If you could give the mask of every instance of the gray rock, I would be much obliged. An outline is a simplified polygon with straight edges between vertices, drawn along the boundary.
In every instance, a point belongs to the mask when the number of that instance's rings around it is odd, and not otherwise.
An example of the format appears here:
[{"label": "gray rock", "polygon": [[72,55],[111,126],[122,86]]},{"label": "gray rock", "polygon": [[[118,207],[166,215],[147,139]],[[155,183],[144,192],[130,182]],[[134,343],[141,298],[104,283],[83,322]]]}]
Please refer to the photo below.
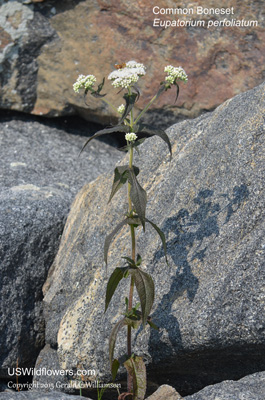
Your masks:
[{"label": "gray rock", "polygon": [[52,392],[45,394],[40,393],[33,391],[20,392],[6,391],[8,392],[4,392],[0,393],[0,399],[3,400],[56,400],[74,400],[78,399],[83,400],[81,399],[91,400],[86,397],[80,396],[69,395],[56,392]]},{"label": "gray rock", "polygon": [[57,391],[68,392],[66,389],[68,380],[66,375],[56,375],[56,373],[53,375],[45,373],[45,369],[48,364],[51,371],[60,371],[60,367],[57,352],[54,348],[53,350],[49,345],[46,345],[41,351],[36,361],[35,368],[35,372],[33,378],[33,383],[34,387],[39,391],[49,392],[55,390]]},{"label": "gray rock", "polygon": [[[133,339],[133,351],[143,356],[148,365],[148,377],[159,384],[166,383],[173,385],[182,395],[193,393],[209,384],[227,379],[235,379],[265,369],[265,317],[264,310],[265,286],[264,261],[265,255],[264,230],[264,118],[264,84],[224,103],[212,113],[175,125],[168,130],[173,146],[173,158],[170,164],[166,147],[160,138],[152,138],[145,141],[134,163],[140,167],[139,180],[148,192],[147,218],[161,226],[166,236],[169,259],[169,267],[165,262],[161,244],[155,232],[148,227],[145,234],[138,230],[138,251],[143,259],[143,268],[151,274],[155,282],[156,295],[152,319],[160,327],[159,331],[139,330]],[[73,203],[62,238],[59,251],[51,269],[45,287],[46,341],[55,346],[58,340],[58,351],[61,368],[69,369],[82,362],[85,367],[95,369],[103,380],[110,379],[108,363],[108,339],[111,329],[124,311],[124,298],[128,291],[128,281],[124,279],[104,315],[104,298],[107,282],[103,259],[103,246],[105,237],[123,217],[127,209],[125,191],[119,191],[111,203],[107,204],[113,178],[110,174],[101,177],[83,188]],[[116,267],[124,265],[121,256],[129,256],[130,238],[125,226],[112,243],[109,255],[109,274]],[[125,353],[125,331],[118,336],[115,357]]]},{"label": "gray rock", "polygon": [[265,396],[265,372],[260,372],[243,378],[238,381],[226,381],[213,385],[207,387],[195,394],[190,396],[185,397],[185,400],[236,400],[234,399],[243,400],[264,400]]},{"label": "gray rock", "polygon": [[6,118],[4,122],[0,122],[0,232],[0,289],[1,297],[0,308],[1,312],[0,325],[0,376],[7,376],[7,368],[16,366],[16,361],[20,367],[33,366],[40,350],[44,345],[44,322],[42,306],[42,286],[58,249],[60,237],[72,199],[83,184],[94,179],[107,168],[107,170],[120,158],[120,152],[104,143],[95,141],[94,146],[77,158],[86,138],[67,133],[62,130],[53,128],[36,121],[10,120]]}]

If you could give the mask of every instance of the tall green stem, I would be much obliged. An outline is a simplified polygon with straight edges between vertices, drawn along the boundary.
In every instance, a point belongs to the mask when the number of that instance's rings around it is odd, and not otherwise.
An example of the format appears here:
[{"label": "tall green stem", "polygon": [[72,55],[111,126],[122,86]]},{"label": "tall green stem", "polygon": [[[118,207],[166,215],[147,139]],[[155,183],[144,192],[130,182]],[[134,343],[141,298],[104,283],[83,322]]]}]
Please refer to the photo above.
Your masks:
[{"label": "tall green stem", "polygon": [[141,112],[138,116],[134,122],[134,124],[138,124],[137,123],[145,112],[146,112],[151,105],[156,99],[158,97],[157,93],[146,106]]},{"label": "tall green stem", "polygon": [[[136,247],[135,232],[135,228],[131,225],[130,224],[131,236],[131,257],[134,262],[136,261]],[[134,285],[134,281],[133,277],[131,277],[130,288],[128,304],[128,310],[129,312],[132,308],[133,297]],[[128,357],[130,357],[132,353],[131,348],[131,326],[127,326],[127,351]],[[133,386],[133,377],[129,374],[128,373],[127,384],[127,391],[131,393]],[[133,210],[132,206],[132,202],[130,196],[131,186],[129,182],[128,183],[128,198],[129,214]],[[133,162],[133,148],[131,145],[130,149],[129,158],[129,168],[132,168]],[[131,125],[133,122],[133,117],[131,114]]]}]

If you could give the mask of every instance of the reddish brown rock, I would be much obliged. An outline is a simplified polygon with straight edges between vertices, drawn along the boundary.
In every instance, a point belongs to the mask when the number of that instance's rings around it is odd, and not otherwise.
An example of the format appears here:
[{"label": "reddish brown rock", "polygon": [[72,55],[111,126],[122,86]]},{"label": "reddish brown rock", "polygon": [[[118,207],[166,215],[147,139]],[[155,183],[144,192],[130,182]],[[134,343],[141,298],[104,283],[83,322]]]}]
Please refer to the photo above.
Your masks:
[{"label": "reddish brown rock", "polygon": [[[79,74],[95,74],[99,81],[114,68],[114,64],[134,59],[145,64],[149,73],[138,82],[143,95],[138,104],[139,109],[154,94],[164,76],[163,70],[165,65],[183,66],[189,76],[189,81],[175,106],[173,90],[165,93],[154,106],[152,113],[157,116],[157,108],[164,107],[163,119],[165,123],[174,121],[177,115],[194,116],[205,110],[212,109],[225,100],[262,82],[264,78],[265,64],[265,33],[262,15],[263,9],[262,2],[248,0],[241,4],[228,0],[225,6],[232,14],[218,15],[202,15],[197,13],[197,1],[190,2],[184,1],[181,5],[182,9],[194,10],[194,14],[176,15],[154,14],[153,7],[148,0],[133,2],[126,0],[111,1],[107,0],[79,1],[67,0],[58,4],[46,2],[24,7],[31,7],[34,11],[34,19],[26,27],[35,26],[35,35],[27,39],[27,47],[38,37],[38,27],[45,36],[36,50],[31,55],[36,70],[31,95],[24,101],[26,87],[21,94],[17,88],[21,85],[21,59],[11,65],[13,74],[5,84],[3,90],[3,97],[0,101],[2,107],[29,111],[35,114],[57,115],[78,113],[90,120],[109,123],[113,112],[103,104],[93,98],[87,98],[88,110],[81,96],[75,95],[71,87]],[[180,27],[153,27],[155,18],[165,21],[190,21],[198,26]],[[163,9],[180,7],[168,0],[157,0],[155,12]],[[243,20],[253,26],[223,26],[225,18],[238,24]],[[220,7],[218,0],[208,0],[203,6],[208,9]],[[117,90],[113,90],[108,99],[119,107],[121,100],[116,96]],[[47,24],[46,37],[43,33],[43,25],[34,22],[38,16]],[[5,42],[9,27],[7,21],[3,27]],[[208,27],[209,22],[222,25]],[[109,82],[106,86],[107,93],[111,88]],[[10,90],[11,85],[17,94]]]}]

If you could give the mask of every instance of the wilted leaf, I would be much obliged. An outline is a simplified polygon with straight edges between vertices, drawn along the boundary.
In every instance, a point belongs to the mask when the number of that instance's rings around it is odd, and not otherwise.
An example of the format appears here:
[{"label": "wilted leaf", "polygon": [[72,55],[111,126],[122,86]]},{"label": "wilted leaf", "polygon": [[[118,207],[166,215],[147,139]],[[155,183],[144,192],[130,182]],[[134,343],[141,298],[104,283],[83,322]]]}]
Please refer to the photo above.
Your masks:
[{"label": "wilted leaf", "polygon": [[124,276],[124,275],[128,269],[128,267],[124,267],[124,268],[119,267],[115,269],[111,275],[108,282],[106,291],[105,308],[105,313],[107,309],[113,295],[120,281]]},{"label": "wilted leaf", "polygon": [[141,319],[139,319],[132,317],[126,317],[125,320],[126,325],[130,326],[134,329],[138,329],[141,323]]},{"label": "wilted leaf", "polygon": [[107,266],[107,260],[109,247],[111,242],[113,238],[122,227],[127,224],[127,219],[124,220],[118,224],[115,228],[110,234],[106,236],[104,246],[104,260]]},{"label": "wilted leaf", "polygon": [[130,169],[128,178],[130,185],[131,183],[130,197],[137,213],[139,218],[140,218],[144,231],[145,229],[145,213],[146,209],[147,199],[146,191],[142,188],[137,180],[135,175],[134,170]]},{"label": "wilted leaf", "polygon": [[124,365],[127,370],[129,375],[133,376],[133,400],[144,400],[146,389],[146,368],[143,360],[141,357],[133,355],[124,363]]},{"label": "wilted leaf", "polygon": [[142,314],[143,326],[145,327],[146,322],[152,307],[154,300],[154,283],[152,277],[148,274],[143,271],[139,268],[137,268],[131,271],[132,275],[134,278],[135,285],[140,299]]}]

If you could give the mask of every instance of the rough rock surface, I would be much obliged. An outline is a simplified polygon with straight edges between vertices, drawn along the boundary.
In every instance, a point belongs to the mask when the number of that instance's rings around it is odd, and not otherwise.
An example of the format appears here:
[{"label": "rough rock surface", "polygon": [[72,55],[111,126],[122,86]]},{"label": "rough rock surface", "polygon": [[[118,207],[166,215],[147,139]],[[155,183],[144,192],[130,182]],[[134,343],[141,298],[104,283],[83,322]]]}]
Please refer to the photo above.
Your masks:
[{"label": "rough rock surface", "polygon": [[[212,109],[225,100],[241,92],[252,88],[262,82],[264,78],[265,52],[264,1],[250,0],[236,3],[232,0],[226,1],[225,7],[233,9],[234,14],[218,15],[197,14],[198,1],[183,1],[180,6],[170,0],[156,0],[156,12],[161,9],[181,7],[194,10],[194,14],[176,15],[153,14],[153,5],[147,0],[136,2],[121,0],[113,2],[106,0],[66,0],[62,2],[51,0],[37,3],[16,1],[9,2],[0,0],[0,30],[1,37],[0,52],[2,93],[0,99],[0,107],[32,112],[36,114],[62,115],[78,112],[90,120],[109,122],[109,117],[113,112],[93,98],[88,98],[89,110],[85,110],[82,96],[74,95],[72,85],[79,74],[96,74],[99,80],[108,75],[116,63],[136,59],[148,66],[148,75],[139,83],[143,96],[138,105],[141,109],[144,99],[151,98],[164,77],[163,70],[165,65],[183,65],[189,76],[189,82],[186,90],[182,92],[177,105],[166,107],[174,102],[174,93],[166,92],[153,107],[149,119],[161,114],[161,107],[165,105],[163,113],[163,123],[168,126],[176,121],[176,115],[196,116],[202,110]],[[199,22],[205,22],[205,26],[173,27],[168,28],[152,26],[155,18],[162,20],[175,20]],[[256,21],[259,25],[245,27],[231,26],[207,27],[209,21],[224,21],[224,19],[238,21]],[[216,0],[208,0],[202,6],[206,8],[220,8],[220,2]],[[119,107],[121,101],[116,98],[116,89],[109,98]]]},{"label": "rough rock surface", "polygon": [[69,134],[61,130],[36,121],[27,122],[22,119],[10,119],[6,117],[0,123],[0,247],[0,289],[1,297],[0,308],[1,312],[0,325],[0,376],[6,376],[8,367],[13,368],[18,360],[18,366],[33,366],[37,356],[44,343],[44,322],[42,310],[42,287],[59,246],[59,241],[70,205],[75,195],[84,183],[92,180],[106,169],[108,170],[120,157],[120,152],[104,143],[95,141],[94,146],[78,158],[78,154],[86,138],[77,135]]},{"label": "rough rock surface", "polygon": [[51,345],[46,345],[41,351],[36,361],[35,367],[38,372],[34,374],[33,381],[34,388],[38,391],[47,392],[53,391],[53,390],[65,392],[70,392],[66,389],[67,383],[69,384],[67,377],[63,375],[60,376],[56,375],[48,375],[41,372],[48,364],[50,370],[57,371],[61,370],[58,359],[57,351],[49,346]]},{"label": "rough rock surface", "polygon": [[185,397],[185,400],[236,400],[234,399],[243,400],[264,400],[265,396],[265,372],[260,372],[243,378],[238,381],[226,381],[213,385],[209,386],[205,388],[199,392],[193,395]]},{"label": "rough rock surface", "polygon": [[174,388],[168,385],[161,385],[158,390],[146,399],[147,400],[166,400],[164,399],[171,400],[179,400],[183,399],[176,391]]},{"label": "rough rock surface", "polygon": [[81,399],[91,400],[86,397],[63,394],[56,392],[52,392],[45,394],[39,393],[34,391],[20,392],[19,393],[11,391],[6,391],[8,392],[4,392],[0,393],[0,400],[53,400],[74,400],[78,399],[83,400]]},{"label": "rough rock surface", "polygon": [[[159,331],[140,330],[135,337],[133,347],[149,364],[149,378],[155,382],[172,384],[182,395],[191,393],[209,384],[226,379],[235,379],[265,369],[264,350],[265,317],[264,310],[265,288],[264,263],[265,248],[264,237],[264,118],[265,105],[263,84],[222,104],[212,113],[173,126],[168,130],[173,146],[173,160],[169,164],[166,146],[159,138],[151,138],[143,144],[134,164],[141,167],[139,179],[147,191],[148,198],[147,217],[159,225],[166,235],[170,266],[166,265],[159,240],[150,227],[145,234],[138,232],[138,252],[142,255],[146,269],[155,279],[156,293],[155,306],[152,314],[154,322],[160,327]],[[104,295],[107,282],[102,253],[105,236],[114,228],[126,210],[125,192],[120,191],[109,205],[107,201],[113,177],[102,176],[81,190],[72,206],[62,238],[60,248],[45,285],[46,341],[56,346],[58,333],[58,350],[61,366],[67,369],[82,362],[85,368],[94,368],[101,377],[108,377],[108,339],[111,327],[120,319],[128,284],[125,279],[110,305],[108,312],[104,314]],[[129,255],[129,236],[126,226],[116,237],[110,249],[109,270],[122,265],[121,256]],[[124,336],[121,332],[117,344],[117,357],[124,352]]]}]

